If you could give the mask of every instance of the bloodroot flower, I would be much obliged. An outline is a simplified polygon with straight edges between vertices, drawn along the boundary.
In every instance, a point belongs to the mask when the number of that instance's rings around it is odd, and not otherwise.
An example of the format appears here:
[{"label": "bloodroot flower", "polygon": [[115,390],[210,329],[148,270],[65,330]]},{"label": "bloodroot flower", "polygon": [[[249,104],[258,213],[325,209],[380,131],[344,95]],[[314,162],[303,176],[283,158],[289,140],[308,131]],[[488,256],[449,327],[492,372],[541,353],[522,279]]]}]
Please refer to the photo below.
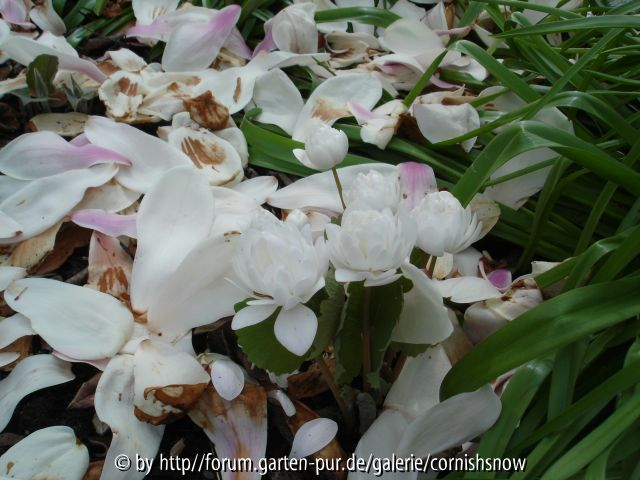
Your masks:
[{"label": "bloodroot flower", "polygon": [[232,328],[239,329],[259,323],[269,317],[280,307],[274,328],[275,336],[282,345],[294,354],[301,356],[308,350],[314,339],[317,328],[317,318],[315,313],[305,305],[317,291],[324,287],[328,264],[324,248],[324,242],[321,238],[313,245],[310,226],[304,226],[301,230],[289,222],[281,222],[273,218],[261,218],[256,225],[242,235],[232,262],[239,287],[247,291],[247,296],[252,297],[247,306],[238,312],[233,319]]}]

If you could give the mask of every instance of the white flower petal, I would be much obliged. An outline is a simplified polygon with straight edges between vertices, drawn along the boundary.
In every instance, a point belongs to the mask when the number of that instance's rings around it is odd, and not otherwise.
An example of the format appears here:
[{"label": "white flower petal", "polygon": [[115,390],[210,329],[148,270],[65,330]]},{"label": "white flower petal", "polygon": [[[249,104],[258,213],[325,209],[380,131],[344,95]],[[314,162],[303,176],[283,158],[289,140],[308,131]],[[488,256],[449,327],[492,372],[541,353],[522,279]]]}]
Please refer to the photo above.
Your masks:
[{"label": "white flower petal", "polygon": [[413,282],[413,288],[405,294],[403,308],[398,323],[393,331],[392,337],[393,341],[415,344],[435,344],[443,341],[452,333],[453,329],[442,300],[440,292],[434,281],[430,279],[420,270],[416,267],[407,263],[401,267],[404,276]]},{"label": "white flower petal", "polygon": [[253,92],[253,101],[257,107],[261,109],[261,113],[255,117],[258,122],[277,125],[290,135],[293,134],[298,116],[304,105],[301,94],[288,76],[281,69],[273,69],[256,80]]},{"label": "white flower petal", "polygon": [[213,220],[214,204],[206,179],[193,167],[180,167],[169,171],[154,185],[141,202],[137,219],[138,242],[136,258],[132,274],[131,295],[132,306],[136,311],[145,312],[159,293],[159,289],[167,279],[177,268],[192,248],[208,236]]},{"label": "white flower petal", "polygon": [[248,305],[235,314],[232,323],[232,328],[236,330],[254,325],[261,322],[271,316],[276,309],[278,305],[268,304],[266,305]]},{"label": "white flower petal", "polygon": [[292,458],[303,458],[320,450],[332,441],[338,430],[338,426],[336,422],[330,419],[324,418],[316,418],[305,423],[298,429],[295,435],[289,457]]},{"label": "white flower petal", "polygon": [[277,339],[286,349],[299,356],[304,355],[311,346],[315,337],[318,325],[316,314],[309,308],[301,303],[292,309],[280,311],[274,325],[274,332]]},{"label": "white flower petal", "polygon": [[39,28],[55,35],[63,35],[66,31],[66,26],[60,17],[56,12],[53,6],[52,0],[44,0],[46,1],[37,3],[30,11],[30,18]]},{"label": "white flower petal", "polygon": [[102,478],[107,478],[117,480],[140,480],[145,477],[145,472],[139,472],[135,467],[127,471],[121,471],[116,468],[115,460],[118,455],[127,454],[131,459],[135,459],[137,455],[147,458],[155,458],[164,432],[164,425],[157,426],[138,420],[134,413],[134,361],[132,355],[118,355],[111,360],[100,378],[95,394],[95,409],[100,420],[108,425],[113,433],[113,437],[104,462]]},{"label": "white flower petal", "polygon": [[[480,127],[480,119],[477,111],[470,104],[456,105],[426,104],[414,104],[413,111],[415,117],[420,131],[424,137],[432,143],[436,143],[450,139],[467,133]],[[467,152],[471,149],[475,143],[476,137],[462,141],[462,146]]]},{"label": "white flower petal", "polygon": [[[130,255],[123,249],[118,239],[103,234],[99,232],[94,232],[90,240],[88,260],[88,276],[87,283],[103,293],[107,293],[118,299],[125,301],[129,300],[129,289],[132,266],[133,262]],[[134,328],[139,324],[135,323]]]},{"label": "white flower petal", "polygon": [[132,0],[132,5],[137,22],[144,25],[150,24],[157,18],[171,12],[175,11],[179,3],[179,0]]},{"label": "white flower petal", "polygon": [[488,281],[483,278],[477,277],[457,277],[436,282],[436,285],[443,297],[448,298],[453,302],[458,303],[470,303],[491,298],[498,298],[502,296],[500,291]]},{"label": "white flower petal", "polygon": [[132,167],[120,169],[116,179],[125,187],[141,193],[146,193],[151,186],[169,169],[176,166],[187,166],[192,164],[189,158],[180,151],[156,137],[147,134],[126,124],[118,123],[106,118],[93,116],[88,121],[85,128],[85,133],[92,144],[113,150],[132,162]]},{"label": "white flower petal", "polygon": [[[19,278],[24,278],[27,273],[25,269],[21,267],[4,266],[0,266],[0,291],[4,290],[8,287],[11,282]],[[2,338],[1,334],[0,338]]]},{"label": "white flower petal", "polygon": [[392,23],[384,32],[379,42],[387,49],[396,53],[412,55],[418,55],[430,50],[443,50],[443,43],[439,36],[417,18],[403,18]]},{"label": "white flower petal", "polygon": [[0,352],[0,368],[5,367],[5,366],[10,364],[17,360],[21,356],[19,352]]},{"label": "white flower petal", "polygon": [[5,299],[12,309],[24,315],[31,320],[32,328],[55,349],[64,354],[80,360],[100,359],[112,356],[119,351],[131,334],[133,327],[133,316],[124,304],[110,296],[94,290],[58,281],[41,278],[28,278],[15,281],[5,292]]},{"label": "white flower petal", "polygon": [[501,409],[501,402],[490,386],[487,385],[473,392],[456,395],[435,406],[409,424],[397,448],[398,455],[403,457],[413,454],[423,456],[437,453],[462,444],[470,440],[489,429],[499,417]]},{"label": "white flower petal", "polygon": [[64,426],[53,426],[35,431],[13,446],[0,457],[0,471],[7,476],[3,478],[14,478],[24,480],[43,478],[73,480],[82,480],[89,465],[89,454],[85,445],[79,441],[71,428]]},{"label": "white flower petal", "polygon": [[237,397],[243,390],[245,381],[243,371],[236,363],[229,359],[222,358],[214,361],[211,367],[211,378],[214,387],[220,396],[226,400],[231,401]]},{"label": "white flower petal", "polygon": [[0,350],[22,337],[30,335],[35,335],[36,333],[31,327],[31,323],[29,319],[23,315],[18,313],[4,319],[0,320]]},{"label": "white flower petal", "polygon": [[21,227],[20,234],[16,236],[0,239],[0,244],[14,243],[40,234],[64,218],[83,197],[88,188],[102,185],[113,177],[117,171],[117,166],[107,164],[80,170],[71,170],[60,174],[34,180],[0,203],[0,210],[17,222]]},{"label": "white flower petal", "polygon": [[231,187],[234,190],[252,198],[259,205],[266,203],[268,197],[276,191],[278,186],[278,181],[276,177],[272,176],[259,176],[251,179],[247,179]]},{"label": "white flower petal", "polygon": [[9,422],[18,403],[25,397],[31,393],[41,389],[67,382],[75,378],[71,372],[69,364],[58,359],[52,355],[33,355],[26,358],[17,364],[8,377],[0,381],[0,432],[4,429]]},{"label": "white flower petal", "polygon": [[268,397],[274,399],[279,402],[284,412],[288,417],[293,417],[296,413],[296,408],[291,400],[282,390],[276,389],[268,392]]},{"label": "white flower petal", "polygon": [[120,215],[113,213],[106,212],[102,210],[78,210],[71,215],[70,220],[80,226],[98,231],[104,234],[115,237],[124,235],[133,238],[137,238],[136,221],[136,215]]}]

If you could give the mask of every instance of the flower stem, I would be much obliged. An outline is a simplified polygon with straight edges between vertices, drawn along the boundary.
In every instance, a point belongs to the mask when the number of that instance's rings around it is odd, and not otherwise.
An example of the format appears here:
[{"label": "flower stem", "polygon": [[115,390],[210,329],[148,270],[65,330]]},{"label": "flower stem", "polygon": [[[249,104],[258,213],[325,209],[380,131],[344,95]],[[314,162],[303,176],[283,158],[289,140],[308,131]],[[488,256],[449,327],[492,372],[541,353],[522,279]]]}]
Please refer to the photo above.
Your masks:
[{"label": "flower stem", "polygon": [[370,307],[371,287],[364,287],[362,319],[362,341],[363,363],[362,375],[363,377],[363,387],[366,392],[370,391],[370,386],[367,378],[371,370],[371,336],[370,313]]},{"label": "flower stem", "polygon": [[427,271],[429,278],[433,278],[433,274],[436,266],[437,259],[438,258],[434,255],[431,256],[430,255],[426,265]]},{"label": "flower stem", "polygon": [[351,415],[348,408],[335,383],[332,375],[323,357],[322,353],[315,359],[323,378],[330,390],[347,425],[350,430],[355,427],[354,420]]},{"label": "flower stem", "polygon": [[337,169],[334,167],[332,170],[333,175],[336,185],[340,199],[343,209],[346,209],[346,205],[343,198],[343,191],[341,183],[338,176]]}]

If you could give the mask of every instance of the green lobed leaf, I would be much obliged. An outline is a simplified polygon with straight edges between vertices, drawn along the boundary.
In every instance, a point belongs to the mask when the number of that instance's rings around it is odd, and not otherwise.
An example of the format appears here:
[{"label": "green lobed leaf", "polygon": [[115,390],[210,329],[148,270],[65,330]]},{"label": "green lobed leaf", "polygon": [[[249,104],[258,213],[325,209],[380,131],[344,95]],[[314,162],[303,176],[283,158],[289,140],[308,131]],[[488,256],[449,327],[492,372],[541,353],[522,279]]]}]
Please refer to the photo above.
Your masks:
[{"label": "green lobed leaf", "polygon": [[364,289],[363,282],[349,282],[347,294],[348,295],[344,315],[340,326],[336,335],[334,345],[336,360],[336,379],[338,384],[343,384],[351,382],[360,372],[362,365],[363,352],[362,347],[362,314],[364,298]]}]

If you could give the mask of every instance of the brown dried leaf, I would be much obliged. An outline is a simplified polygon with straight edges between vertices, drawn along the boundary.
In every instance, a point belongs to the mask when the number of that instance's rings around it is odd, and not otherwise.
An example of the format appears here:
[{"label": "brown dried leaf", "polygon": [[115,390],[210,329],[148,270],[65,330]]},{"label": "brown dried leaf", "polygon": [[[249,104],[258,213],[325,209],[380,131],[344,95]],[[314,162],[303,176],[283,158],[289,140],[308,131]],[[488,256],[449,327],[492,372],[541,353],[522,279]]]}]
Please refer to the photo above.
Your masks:
[{"label": "brown dried leaf", "polygon": [[[314,397],[328,390],[328,386],[323,377],[317,363],[313,362],[309,369],[303,372],[292,375],[287,378],[288,385],[287,392],[290,396],[297,399]],[[335,372],[336,362],[335,358],[330,358],[325,361],[330,371],[333,375]]]},{"label": "brown dried leaf", "polygon": [[62,227],[55,240],[55,244],[53,250],[43,258],[41,262],[29,270],[29,273],[35,275],[42,275],[53,272],[62,266],[77,248],[81,248],[89,244],[91,232],[72,223],[65,223]]},{"label": "brown dried leaf", "polygon": [[102,473],[104,465],[104,460],[99,460],[90,463],[88,468],[82,480],[100,480]]},{"label": "brown dried leaf", "polygon": [[193,408],[209,384],[207,383],[184,385],[170,385],[162,387],[152,387],[145,389],[144,394],[145,399],[153,399],[157,402],[163,404],[159,414],[153,415],[134,406],[134,411],[137,418],[143,421],[156,425],[169,423],[180,418]]},{"label": "brown dried leaf", "polygon": [[15,367],[17,363],[28,356],[32,354],[32,336],[25,336],[20,338],[19,338],[12,343],[1,349],[0,348],[0,352],[16,352],[20,355],[14,362],[4,366],[0,370],[1,371],[9,372]]},{"label": "brown dried leaf", "polygon": [[66,137],[74,137],[80,134],[84,131],[84,125],[90,117],[86,114],[75,112],[69,112],[65,113],[46,113],[37,115],[32,118],[27,125],[27,128],[32,131],[50,131]]},{"label": "brown dried leaf", "polygon": [[98,373],[88,380],[82,383],[76,394],[67,407],[67,409],[75,409],[92,408],[94,405],[94,395],[102,373]]},{"label": "brown dried leaf", "polygon": [[9,259],[10,266],[18,266],[27,269],[29,272],[41,262],[47,254],[53,250],[55,246],[56,237],[62,225],[62,221],[40,234],[22,242],[14,249]]}]

